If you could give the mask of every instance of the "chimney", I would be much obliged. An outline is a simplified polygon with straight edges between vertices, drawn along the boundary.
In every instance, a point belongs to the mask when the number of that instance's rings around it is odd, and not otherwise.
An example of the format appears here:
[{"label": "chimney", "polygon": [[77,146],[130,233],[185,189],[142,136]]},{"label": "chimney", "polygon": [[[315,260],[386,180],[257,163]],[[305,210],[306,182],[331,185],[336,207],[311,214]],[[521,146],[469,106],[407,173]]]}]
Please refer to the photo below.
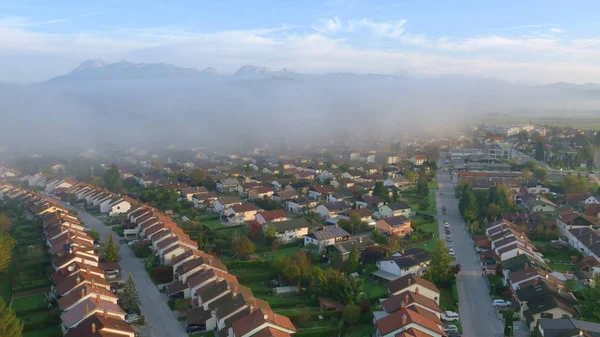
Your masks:
[{"label": "chimney", "polygon": [[404,309],[405,309],[406,305],[404,302],[401,302],[401,310]]},{"label": "chimney", "polygon": [[101,297],[100,299],[100,293],[97,293],[96,301],[96,305],[98,305],[100,301]]},{"label": "chimney", "polygon": [[107,309],[104,309],[103,314],[104,318],[108,318],[108,313]]},{"label": "chimney", "polygon": [[417,294],[418,296],[419,292],[419,287],[416,287],[415,290],[415,294]]},{"label": "chimney", "polygon": [[409,304],[409,296],[407,293],[405,296],[405,303],[408,304]]},{"label": "chimney", "polygon": [[83,298],[85,295],[85,290],[83,287],[81,290],[81,297]]},{"label": "chimney", "polygon": [[534,286],[538,286],[539,284],[539,278],[536,278],[534,281]]},{"label": "chimney", "polygon": [[94,278],[92,278],[91,283],[91,287],[94,287],[95,286],[95,282]]},{"label": "chimney", "polygon": [[405,326],[407,323],[407,318],[406,314],[403,314],[402,317],[402,326]]},{"label": "chimney", "polygon": [[402,249],[401,253],[404,257],[405,253],[405,251],[406,250]]},{"label": "chimney", "polygon": [[529,268],[529,264],[527,262],[524,267],[525,271],[526,270]]},{"label": "chimney", "polygon": [[90,272],[90,270],[89,265],[86,265],[86,274],[89,274]]},{"label": "chimney", "polygon": [[92,328],[92,334],[96,333],[96,327],[95,323],[92,323],[91,330]]},{"label": "chimney", "polygon": [[88,305],[86,303],[85,309],[85,313],[88,314],[90,310]]}]

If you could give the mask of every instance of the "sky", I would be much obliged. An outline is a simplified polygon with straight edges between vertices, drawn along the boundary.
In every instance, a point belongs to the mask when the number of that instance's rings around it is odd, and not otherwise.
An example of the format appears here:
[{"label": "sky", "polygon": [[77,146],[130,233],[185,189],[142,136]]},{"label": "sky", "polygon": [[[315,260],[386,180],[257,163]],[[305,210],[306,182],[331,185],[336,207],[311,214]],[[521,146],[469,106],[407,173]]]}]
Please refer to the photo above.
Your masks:
[{"label": "sky", "polygon": [[515,1],[466,1],[448,0],[360,1],[356,0],[296,1],[200,1],[196,0],[166,1],[58,1],[3,0],[0,4],[0,83],[35,83],[66,73],[88,59],[101,59],[110,63],[122,60],[150,63],[160,62],[201,69],[212,67],[227,75],[247,63],[276,70],[288,68],[298,72],[319,74],[337,72],[372,73],[423,76],[456,75],[497,79],[512,82],[538,84],[566,81],[576,83],[597,82],[600,77],[600,1]]}]

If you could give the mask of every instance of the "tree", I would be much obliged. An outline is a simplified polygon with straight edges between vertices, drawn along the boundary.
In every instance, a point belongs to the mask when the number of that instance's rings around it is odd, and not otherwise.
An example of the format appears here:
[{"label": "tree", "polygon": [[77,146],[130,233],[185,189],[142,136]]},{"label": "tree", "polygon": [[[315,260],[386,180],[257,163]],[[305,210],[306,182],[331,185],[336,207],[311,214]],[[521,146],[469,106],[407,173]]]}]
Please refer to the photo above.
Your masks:
[{"label": "tree", "polygon": [[5,231],[1,231],[0,234],[0,272],[3,272],[7,270],[10,264],[12,257],[12,252],[15,246],[15,241],[9,233]]},{"label": "tree", "polygon": [[360,320],[361,309],[358,305],[354,304],[352,304],[345,307],[344,306],[342,317],[347,324],[352,325],[357,324]]},{"label": "tree", "polygon": [[131,273],[129,273],[129,276],[124,286],[124,290],[121,296],[122,303],[123,303],[122,307],[127,311],[133,311],[139,313],[140,299],[139,295],[137,291],[135,280],[133,278]]},{"label": "tree", "polygon": [[532,171],[528,168],[526,168],[522,170],[523,178],[525,180],[531,180],[533,176],[533,175]]},{"label": "tree", "polygon": [[545,159],[545,155],[544,144],[540,141],[539,140],[536,144],[535,149],[535,159],[539,161],[543,161]]},{"label": "tree", "polygon": [[18,319],[14,310],[9,306],[6,303],[2,297],[0,297],[0,336],[5,337],[23,337],[23,322]]},{"label": "tree", "polygon": [[411,183],[411,184],[415,182],[415,174],[411,171],[410,171],[405,174],[405,179]]},{"label": "tree", "polygon": [[110,169],[105,172],[104,177],[104,183],[107,189],[108,189],[114,192],[120,192],[124,189],[123,188],[120,172],[118,166],[115,164],[113,164]]},{"label": "tree", "polygon": [[361,254],[361,258],[364,264],[372,264],[376,263],[376,261],[385,257],[385,251],[379,246],[368,246]]},{"label": "tree", "polygon": [[9,231],[12,225],[12,223],[8,215],[4,214],[0,214],[0,231]]},{"label": "tree", "polygon": [[119,260],[119,248],[116,243],[113,235],[109,233],[105,246],[105,257],[106,261],[111,262],[118,262]]},{"label": "tree", "polygon": [[503,313],[505,320],[504,331],[504,335],[507,336],[514,336],[513,326],[514,316],[514,312],[512,311],[506,311]]},{"label": "tree", "polygon": [[547,170],[544,168],[537,168],[533,170],[533,172],[534,176],[540,181],[546,181],[548,177],[548,170]]},{"label": "tree", "polygon": [[240,258],[244,257],[255,252],[255,247],[253,243],[246,237],[243,236],[238,238],[235,245],[235,254]]},{"label": "tree", "polygon": [[427,197],[429,195],[429,191],[426,172],[422,168],[419,172],[418,176],[417,189],[417,194],[423,197]]},{"label": "tree", "polygon": [[348,258],[346,262],[346,268],[349,273],[356,272],[354,271],[358,270],[359,264],[359,253],[356,244],[353,244],[353,246],[349,254]]},{"label": "tree", "polygon": [[251,222],[249,230],[249,236],[255,239],[255,240],[261,237],[263,233],[262,229],[262,225],[257,221],[255,220]]},{"label": "tree", "polygon": [[392,193],[391,200],[391,202],[398,202],[400,200],[400,196],[397,189],[394,189]]},{"label": "tree", "polygon": [[373,191],[373,195],[382,197],[385,200],[387,200],[387,192],[384,191],[385,188],[382,181],[379,181],[375,183]]},{"label": "tree", "polygon": [[179,317],[181,317],[182,313],[187,313],[187,312],[190,307],[190,301],[189,299],[181,298],[179,299],[177,299],[175,303],[175,308],[178,312]]},{"label": "tree", "polygon": [[431,255],[431,259],[428,271],[426,273],[425,277],[432,282],[438,286],[448,286],[453,280],[454,276],[452,273],[451,266],[452,258],[449,254],[449,250],[444,241],[437,240],[433,251]]},{"label": "tree", "polygon": [[100,233],[94,229],[91,229],[87,234],[93,239],[96,241],[100,240]]},{"label": "tree", "polygon": [[310,271],[310,266],[311,262],[309,258],[304,250],[301,249],[294,252],[293,259],[294,263],[300,268],[303,274],[308,274]]},{"label": "tree", "polygon": [[386,243],[385,248],[389,253],[393,253],[398,251],[400,247],[400,240],[398,237],[394,236],[393,236],[389,238],[387,244]]},{"label": "tree", "polygon": [[600,274],[595,275],[595,287],[588,286],[583,292],[583,299],[579,302],[580,306],[581,316],[583,320],[594,322],[600,322],[600,310],[598,310],[598,303],[600,303]]},{"label": "tree", "polygon": [[594,144],[596,147],[600,147],[600,131],[597,131],[594,139]]}]

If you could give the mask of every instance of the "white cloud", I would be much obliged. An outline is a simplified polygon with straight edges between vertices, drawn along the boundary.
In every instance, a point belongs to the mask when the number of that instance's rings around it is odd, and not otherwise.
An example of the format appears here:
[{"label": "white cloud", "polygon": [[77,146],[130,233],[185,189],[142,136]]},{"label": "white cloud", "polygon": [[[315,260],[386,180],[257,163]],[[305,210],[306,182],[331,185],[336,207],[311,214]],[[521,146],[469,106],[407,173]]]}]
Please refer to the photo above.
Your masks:
[{"label": "white cloud", "polygon": [[368,29],[377,36],[382,37],[397,38],[405,33],[405,25],[408,20],[404,20],[385,22],[376,22],[369,19],[363,19],[356,21],[349,21],[349,26],[351,30],[357,27],[363,27]]},{"label": "white cloud", "polygon": [[[317,31],[307,32],[297,27],[282,26],[273,28],[200,33],[176,26],[158,27],[146,29],[114,29],[105,31],[74,34],[41,33],[28,30],[28,21],[22,18],[0,19],[0,79],[11,82],[36,82],[67,72],[85,59],[102,58],[109,62],[124,59],[136,62],[164,62],[201,69],[212,65],[224,73],[234,71],[243,64],[255,64],[276,69],[286,67],[297,71],[313,73],[340,72],[381,73],[389,74],[410,73],[433,75],[458,74],[491,77],[513,81],[553,82],[558,81],[587,82],[596,80],[600,75],[600,38],[568,40],[551,37],[533,37],[510,38],[497,35],[458,39],[449,37],[436,39],[406,32],[406,21],[376,22],[366,19],[346,23],[335,17],[324,22]],[[364,29],[385,42],[385,47],[366,46],[353,40],[352,30]],[[334,33],[342,33],[338,39]]]},{"label": "white cloud", "polygon": [[555,33],[562,33],[566,31],[564,30],[559,28],[553,27],[549,29],[550,32]]},{"label": "white cloud", "polygon": [[337,16],[332,18],[322,20],[316,25],[312,28],[319,32],[329,34],[334,34],[338,32],[342,29],[343,25],[340,19]]}]

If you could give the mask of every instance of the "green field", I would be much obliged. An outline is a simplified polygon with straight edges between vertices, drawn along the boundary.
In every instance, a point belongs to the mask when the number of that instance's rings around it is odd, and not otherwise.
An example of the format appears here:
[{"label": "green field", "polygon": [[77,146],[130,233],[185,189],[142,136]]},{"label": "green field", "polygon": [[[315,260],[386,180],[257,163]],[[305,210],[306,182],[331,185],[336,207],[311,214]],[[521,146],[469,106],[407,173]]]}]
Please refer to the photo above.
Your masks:
[{"label": "green field", "polygon": [[202,221],[200,222],[207,228],[212,230],[224,228],[226,227],[217,219],[218,220],[214,220]]},{"label": "green field", "polygon": [[38,294],[25,297],[21,297],[13,300],[12,306],[17,313],[34,309],[39,309],[46,308],[47,304],[46,300],[46,296],[43,294]]},{"label": "green field", "polygon": [[26,332],[23,333],[23,337],[58,337],[62,336],[62,333],[60,328],[57,324],[57,326],[45,327],[47,328],[38,329]]}]

